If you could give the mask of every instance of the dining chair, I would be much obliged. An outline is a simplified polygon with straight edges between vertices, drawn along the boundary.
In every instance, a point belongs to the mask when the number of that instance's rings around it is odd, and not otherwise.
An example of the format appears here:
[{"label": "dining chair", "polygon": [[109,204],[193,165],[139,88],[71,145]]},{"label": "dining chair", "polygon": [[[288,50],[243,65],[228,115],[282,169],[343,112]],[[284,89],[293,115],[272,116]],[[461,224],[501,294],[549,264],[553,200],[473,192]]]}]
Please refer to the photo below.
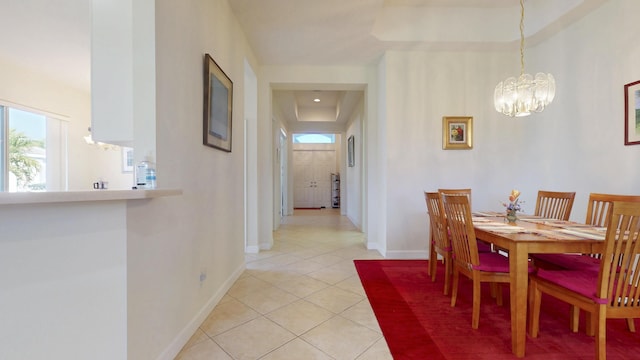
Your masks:
[{"label": "dining chair", "polygon": [[539,331],[539,322],[542,293],[549,295],[587,312],[587,321],[595,326],[595,353],[598,360],[606,360],[606,320],[611,318],[618,319],[640,318],[640,262],[636,260],[640,254],[640,202],[613,202],[611,219],[607,228],[602,255],[598,272],[569,270],[554,270],[538,269],[537,273],[530,275],[529,310],[529,333],[532,338],[537,338]]},{"label": "dining chair", "polygon": [[[473,293],[472,328],[477,329],[479,325],[479,316],[481,293],[481,283],[485,282],[501,284],[510,283],[509,264],[508,258],[494,252],[479,253],[471,213],[468,197],[454,194],[442,194],[444,208],[450,233],[453,252],[453,277],[451,306],[455,307],[458,291],[459,277],[460,273],[473,281]],[[496,297],[498,305],[502,305],[502,296],[500,290]]]},{"label": "dining chair", "polygon": [[[441,195],[443,194],[464,195],[468,198],[470,209],[472,202],[472,192],[471,188],[450,188],[446,189],[441,187],[438,191]],[[491,245],[481,241],[478,241],[478,252],[493,252]]]},{"label": "dining chair", "polygon": [[569,220],[575,196],[575,192],[561,192],[540,190],[538,191],[534,215],[549,219],[564,220]]},{"label": "dining chair", "polygon": [[445,268],[445,273],[444,294],[449,295],[450,281],[452,271],[452,248],[448,232],[447,221],[442,204],[442,199],[439,192],[425,192],[425,199],[430,220],[430,226],[431,242],[429,264],[429,272],[433,283],[436,279],[436,275],[437,255],[442,256]]},{"label": "dining chair", "polygon": [[[532,257],[537,267],[541,268],[563,270],[599,271],[601,254],[534,254]],[[640,196],[596,193],[590,193],[587,208],[585,224],[592,225],[598,227],[607,227],[611,218],[613,204],[615,201],[636,202],[640,202]],[[570,326],[573,332],[578,332],[579,324],[579,308],[572,306],[571,311]],[[633,319],[627,319],[628,330],[635,333],[635,324]],[[594,333],[593,324],[590,324],[587,333]]]}]

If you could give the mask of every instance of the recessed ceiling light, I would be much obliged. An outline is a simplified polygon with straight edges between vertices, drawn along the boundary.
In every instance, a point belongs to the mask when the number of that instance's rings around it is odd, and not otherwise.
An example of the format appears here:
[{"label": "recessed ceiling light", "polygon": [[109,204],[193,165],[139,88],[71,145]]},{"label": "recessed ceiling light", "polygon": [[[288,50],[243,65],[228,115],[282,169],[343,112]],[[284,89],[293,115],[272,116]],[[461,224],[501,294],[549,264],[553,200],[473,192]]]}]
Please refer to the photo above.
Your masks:
[{"label": "recessed ceiling light", "polygon": [[315,98],[313,101],[317,103],[318,102],[320,102],[320,99],[319,98]]}]

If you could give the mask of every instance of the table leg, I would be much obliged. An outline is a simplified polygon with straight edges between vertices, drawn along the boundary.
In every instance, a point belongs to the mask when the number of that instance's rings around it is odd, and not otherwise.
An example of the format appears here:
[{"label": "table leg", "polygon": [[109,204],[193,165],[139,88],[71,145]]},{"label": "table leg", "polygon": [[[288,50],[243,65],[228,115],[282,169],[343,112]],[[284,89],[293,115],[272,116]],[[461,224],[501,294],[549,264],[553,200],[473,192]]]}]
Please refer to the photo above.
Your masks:
[{"label": "table leg", "polygon": [[527,304],[528,288],[528,250],[525,243],[516,244],[509,252],[511,286],[510,293],[511,315],[512,351],[517,357],[524,357],[525,353],[526,331]]}]

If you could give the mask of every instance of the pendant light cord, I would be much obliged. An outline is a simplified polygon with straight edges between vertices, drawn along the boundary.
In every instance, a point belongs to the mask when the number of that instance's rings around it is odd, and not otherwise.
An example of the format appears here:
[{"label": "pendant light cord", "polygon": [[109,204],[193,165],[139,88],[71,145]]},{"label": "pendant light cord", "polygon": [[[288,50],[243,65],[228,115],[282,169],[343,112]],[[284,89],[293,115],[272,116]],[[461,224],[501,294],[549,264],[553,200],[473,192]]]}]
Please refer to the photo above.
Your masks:
[{"label": "pendant light cord", "polygon": [[521,10],[520,31],[520,44],[521,66],[521,75],[525,74],[524,73],[524,40],[525,42],[524,35],[524,0],[520,0]]}]

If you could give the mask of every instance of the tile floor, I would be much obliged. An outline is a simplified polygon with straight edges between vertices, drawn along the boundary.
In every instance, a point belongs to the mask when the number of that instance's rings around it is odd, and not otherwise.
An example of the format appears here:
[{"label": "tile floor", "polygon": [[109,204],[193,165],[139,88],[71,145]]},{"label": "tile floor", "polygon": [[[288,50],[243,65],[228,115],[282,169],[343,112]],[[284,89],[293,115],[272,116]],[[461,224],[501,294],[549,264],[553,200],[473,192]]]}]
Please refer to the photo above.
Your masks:
[{"label": "tile floor", "polygon": [[345,216],[340,216],[338,208],[317,210],[296,210],[293,216],[289,216],[274,234],[274,245],[271,250],[246,255],[247,269],[213,310],[176,358],[180,360],[213,359],[217,360],[234,359],[238,360],[253,359],[273,360],[280,359],[352,359],[363,360],[392,358],[353,264],[353,259],[378,259],[382,257],[375,251],[367,251],[364,242],[364,237]]}]

